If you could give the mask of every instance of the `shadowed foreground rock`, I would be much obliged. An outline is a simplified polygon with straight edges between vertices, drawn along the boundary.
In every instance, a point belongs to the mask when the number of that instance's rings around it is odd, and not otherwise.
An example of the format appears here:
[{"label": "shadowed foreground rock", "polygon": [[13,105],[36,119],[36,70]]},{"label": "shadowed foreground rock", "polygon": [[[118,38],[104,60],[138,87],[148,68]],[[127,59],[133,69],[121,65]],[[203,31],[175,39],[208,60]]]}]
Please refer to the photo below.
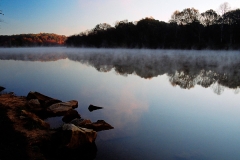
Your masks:
[{"label": "shadowed foreground rock", "polygon": [[47,129],[50,129],[50,125],[46,122],[41,119],[36,115],[33,113],[29,112],[25,110],[22,110],[22,115],[37,123],[39,126]]},{"label": "shadowed foreground rock", "polygon": [[0,126],[1,124],[0,135],[1,139],[0,146],[0,158],[1,160],[26,159],[26,160],[29,159],[26,148],[27,144],[27,139],[24,135],[24,134],[20,132],[15,130],[13,126],[13,122],[11,121],[7,115],[7,111],[6,107],[1,104],[1,100],[0,102]]},{"label": "shadowed foreground rock", "polygon": [[[31,158],[22,158],[25,159],[67,159],[71,160],[80,159],[96,159],[97,149],[95,142],[97,135],[97,131],[99,131],[114,128],[101,119],[94,123],[87,119],[80,119],[81,117],[79,113],[74,108],[78,107],[78,102],[74,100],[66,102],[58,102],[61,100],[54,99],[37,92],[29,92],[28,97],[21,96],[17,96],[13,94],[0,94],[0,109],[6,109],[6,115],[12,122],[13,129],[12,132],[21,132],[24,139],[15,139],[14,144],[19,144],[20,140],[24,140],[25,146],[20,147],[14,147],[14,145],[7,145],[8,141],[1,140],[0,144],[0,159],[5,158],[10,152],[9,159],[17,159],[20,151],[24,155],[19,157],[20,159],[25,156]],[[55,129],[51,129],[49,124],[43,120],[43,118],[36,113],[41,113],[41,114],[49,117],[61,115],[65,115],[62,120],[66,123],[61,127]],[[1,120],[5,116],[0,116],[0,125],[6,127]],[[11,146],[13,148],[5,148],[1,143],[3,143],[7,146]],[[5,129],[4,132],[0,132],[0,134],[5,133]],[[3,140],[7,136],[3,136]],[[18,150],[10,150],[15,148]],[[15,157],[14,153],[18,153]],[[1,152],[7,153],[5,155]]]},{"label": "shadowed foreground rock", "polygon": [[42,94],[38,92],[32,92],[32,91],[28,93],[27,98],[29,100],[34,99],[38,99],[38,100],[43,107],[48,107],[53,104],[58,103],[63,101],[56,99],[55,99]]},{"label": "shadowed foreground rock", "polygon": [[82,119],[77,118],[73,119],[70,123],[80,127],[83,127],[87,124],[92,123],[91,120],[87,119]]},{"label": "shadowed foreground rock", "polygon": [[38,113],[43,111],[44,110],[46,109],[42,107],[38,99],[32,99],[28,101],[28,106],[29,110],[30,110],[35,113]]},{"label": "shadowed foreground rock", "polygon": [[68,142],[67,147],[72,148],[72,149],[77,148],[84,145],[93,143],[95,140],[97,136],[97,133],[91,129],[89,129],[78,127],[73,124],[64,124],[62,128],[63,130],[64,131],[69,132],[70,130],[71,134],[71,135],[69,143]]},{"label": "shadowed foreground rock", "polygon": [[68,123],[72,121],[73,119],[77,118],[81,118],[80,114],[75,110],[69,110],[64,116],[62,119],[63,122]]}]

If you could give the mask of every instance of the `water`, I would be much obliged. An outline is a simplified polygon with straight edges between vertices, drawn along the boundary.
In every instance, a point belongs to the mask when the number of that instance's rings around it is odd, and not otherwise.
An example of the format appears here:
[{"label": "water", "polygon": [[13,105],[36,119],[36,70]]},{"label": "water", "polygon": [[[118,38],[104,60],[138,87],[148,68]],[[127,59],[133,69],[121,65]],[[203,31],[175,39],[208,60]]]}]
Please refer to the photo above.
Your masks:
[{"label": "water", "polygon": [[[240,108],[239,104],[240,98],[239,90],[240,84],[240,51],[189,51],[167,50],[135,50],[113,49],[84,49],[62,48],[1,48],[0,53],[0,86],[4,86],[9,92],[13,91],[17,95],[22,95],[26,96],[29,91],[37,91],[52,97],[66,101],[74,99],[79,101],[78,111],[83,118],[89,118],[92,122],[102,119],[111,124],[116,129],[99,132],[96,141],[98,150],[96,159],[168,159],[172,160],[199,159],[239,159],[240,155],[239,149],[240,145]],[[104,109],[91,112],[87,111],[90,104],[104,107]],[[57,126],[62,123],[60,118],[50,121]]]}]

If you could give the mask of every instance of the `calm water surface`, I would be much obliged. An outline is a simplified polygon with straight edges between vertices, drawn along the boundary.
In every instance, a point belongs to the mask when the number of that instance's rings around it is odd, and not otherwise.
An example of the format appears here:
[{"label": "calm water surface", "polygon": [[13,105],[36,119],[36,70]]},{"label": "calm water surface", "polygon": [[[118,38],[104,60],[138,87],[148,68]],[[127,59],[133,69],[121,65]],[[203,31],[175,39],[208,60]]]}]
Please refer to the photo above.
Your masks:
[{"label": "calm water surface", "polygon": [[[194,51],[160,50],[88,49],[56,48],[14,48],[10,49],[2,48],[0,52],[0,86],[4,86],[9,91],[14,91],[16,95],[22,95],[26,96],[29,91],[37,91],[52,97],[66,101],[74,99],[79,101],[78,111],[83,118],[87,118],[94,122],[102,118],[116,129],[99,132],[96,143],[98,149],[96,159],[160,159],[181,160],[194,159],[198,160],[207,159],[240,159],[240,96],[239,92],[240,82],[240,51]],[[91,112],[87,111],[90,104],[104,107],[104,109]],[[56,127],[62,123],[60,118],[51,120],[52,126]]]}]

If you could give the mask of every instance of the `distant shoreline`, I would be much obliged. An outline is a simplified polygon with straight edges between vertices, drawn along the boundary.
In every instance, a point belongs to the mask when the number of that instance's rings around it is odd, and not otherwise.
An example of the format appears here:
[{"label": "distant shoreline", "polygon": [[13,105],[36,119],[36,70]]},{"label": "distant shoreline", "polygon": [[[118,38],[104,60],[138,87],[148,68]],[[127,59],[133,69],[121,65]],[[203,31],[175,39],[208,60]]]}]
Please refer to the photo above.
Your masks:
[{"label": "distant shoreline", "polygon": [[84,47],[72,46],[68,46],[64,44],[65,45],[61,45],[45,46],[14,46],[8,47],[4,46],[0,46],[0,49],[15,49],[13,48],[19,49],[24,48],[22,49],[31,48],[64,48],[81,49],[104,49],[109,50],[116,49],[121,50],[119,49],[128,50],[167,50],[165,51],[170,50],[189,51],[240,51],[240,48],[238,49],[227,48],[223,49],[211,49],[207,48],[199,49],[181,49],[175,48],[177,49],[171,48],[132,48],[116,47]]}]

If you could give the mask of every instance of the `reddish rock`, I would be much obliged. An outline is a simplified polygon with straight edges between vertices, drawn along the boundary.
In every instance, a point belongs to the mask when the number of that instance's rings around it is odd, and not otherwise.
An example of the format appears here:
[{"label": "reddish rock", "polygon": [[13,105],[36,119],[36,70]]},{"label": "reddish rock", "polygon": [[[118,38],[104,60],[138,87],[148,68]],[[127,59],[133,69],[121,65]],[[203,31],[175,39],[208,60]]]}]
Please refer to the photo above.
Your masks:
[{"label": "reddish rock", "polygon": [[38,99],[41,105],[45,107],[47,107],[53,104],[58,103],[63,101],[56,99],[55,99],[42,94],[38,92],[29,92],[27,96],[28,101],[29,100],[34,99]]},{"label": "reddish rock", "polygon": [[99,120],[96,122],[92,123],[90,120],[86,119],[75,119],[71,121],[71,123],[77,126],[90,129],[94,129],[93,130],[98,132],[99,131],[112,129],[115,127],[113,127],[109,124],[107,123],[103,120]]},{"label": "reddish rock", "polygon": [[50,128],[50,125],[46,122],[41,119],[36,115],[33,113],[29,112],[25,110],[22,110],[22,115],[29,118],[34,121],[38,123],[41,127],[48,129]]},{"label": "reddish rock", "polygon": [[73,119],[70,123],[71,123],[77,126],[81,127],[85,127],[87,123],[88,124],[91,124],[92,123],[91,120],[87,119],[83,119],[75,118],[77,119]]},{"label": "reddish rock", "polygon": [[67,112],[62,119],[63,122],[68,123],[72,121],[73,119],[77,118],[81,118],[81,117],[77,111],[72,109],[72,110],[67,111]]},{"label": "reddish rock", "polygon": [[38,112],[43,110],[43,108],[40,103],[38,99],[32,99],[28,101],[28,106],[30,110],[34,112]]},{"label": "reddish rock", "polygon": [[44,102],[44,107],[46,108],[54,104],[62,102],[61,100],[55,99],[50,99]]},{"label": "reddish rock", "polygon": [[103,120],[98,120],[98,121],[93,123],[89,123],[85,124],[85,126],[83,127],[90,129],[92,129],[98,132],[99,131],[112,129],[115,127],[113,127],[109,124],[107,123]]},{"label": "reddish rock", "polygon": [[72,107],[74,109],[78,107],[78,101],[74,100],[71,100],[66,103],[70,103],[70,104]]},{"label": "reddish rock", "polygon": [[87,144],[93,144],[97,136],[97,133],[91,129],[89,129],[78,127],[73,124],[64,124],[62,128],[63,132],[63,136],[65,134],[67,136],[68,136],[70,131],[70,139],[66,146],[69,148],[74,149]]},{"label": "reddish rock", "polygon": [[54,116],[62,116],[70,110],[71,110],[78,107],[78,102],[74,100],[72,100],[67,102],[63,102],[57,103],[52,105],[47,108],[48,112]]}]

